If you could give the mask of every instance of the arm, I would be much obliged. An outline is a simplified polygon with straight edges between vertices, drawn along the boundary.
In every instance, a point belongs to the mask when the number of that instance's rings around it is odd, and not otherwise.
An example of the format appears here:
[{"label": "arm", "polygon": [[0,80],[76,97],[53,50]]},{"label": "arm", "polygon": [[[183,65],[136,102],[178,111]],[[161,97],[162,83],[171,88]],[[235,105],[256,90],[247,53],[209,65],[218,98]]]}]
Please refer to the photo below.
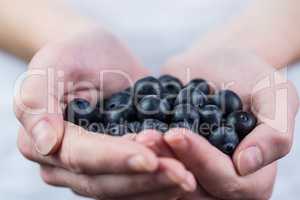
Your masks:
[{"label": "arm", "polygon": [[239,48],[253,52],[273,66],[280,68],[300,57],[300,20],[300,2],[296,0],[288,0],[284,1],[278,0],[257,0],[239,16],[235,18],[230,22],[210,33],[199,41],[191,50],[200,53],[203,51],[207,52],[207,51],[222,47],[225,48]]},{"label": "arm", "polygon": [[[298,58],[300,53],[300,28],[299,24],[300,12],[300,1],[290,0],[285,1],[275,0],[256,0],[246,11],[226,25],[210,33],[186,51],[170,59],[162,69],[163,73],[172,74],[180,78],[185,82],[198,77],[206,79],[217,89],[225,87],[235,91],[242,97],[244,104],[254,112],[258,118],[259,124],[239,145],[231,159],[221,153],[200,137],[190,134],[184,134],[179,130],[166,134],[164,139],[176,156],[181,161],[193,172],[202,188],[195,194],[197,198],[190,199],[198,199],[206,197],[228,199],[270,199],[276,175],[276,161],[289,153],[293,142],[293,133],[295,117],[297,113],[299,105],[297,93],[292,83],[288,81],[277,72],[278,69]],[[196,156],[191,157],[191,153]],[[202,187],[205,191],[203,194]]]},{"label": "arm", "polygon": [[[192,190],[197,186],[192,174],[186,170],[182,164],[174,159],[157,157],[151,150],[135,142],[125,138],[117,138],[93,134],[63,120],[63,104],[76,97],[82,97],[94,102],[98,100],[100,89],[107,96],[115,92],[125,89],[131,82],[149,74],[127,47],[112,34],[77,15],[70,10],[59,1],[47,0],[29,0],[25,1],[11,0],[0,0],[0,13],[1,46],[20,57],[31,61],[28,67],[28,71],[20,77],[21,81],[15,96],[15,113],[22,126],[19,136],[19,149],[25,157],[41,165],[41,176],[49,185],[67,187],[84,196],[99,199],[172,199]],[[101,78],[102,73],[110,73],[110,75]]]},{"label": "arm", "polygon": [[63,1],[55,0],[28,0],[24,1],[14,0],[0,0],[0,47],[21,58],[29,61],[37,51],[49,41],[56,40],[81,31],[92,25],[91,23],[81,16],[78,15],[64,4]]}]

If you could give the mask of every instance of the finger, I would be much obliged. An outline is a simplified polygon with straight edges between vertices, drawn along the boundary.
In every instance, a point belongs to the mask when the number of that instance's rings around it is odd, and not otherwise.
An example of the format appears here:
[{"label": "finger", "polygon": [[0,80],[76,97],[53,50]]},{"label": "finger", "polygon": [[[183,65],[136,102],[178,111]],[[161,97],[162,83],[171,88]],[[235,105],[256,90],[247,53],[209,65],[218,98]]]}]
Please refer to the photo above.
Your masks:
[{"label": "finger", "polygon": [[218,177],[218,181],[221,185],[226,184],[219,181],[231,181],[236,175],[233,165],[230,158],[222,153],[217,149],[210,144],[207,140],[193,133],[186,129],[173,129],[166,133],[164,138],[166,142],[172,149],[178,159],[183,162],[188,169],[195,173],[197,180],[203,182],[207,183],[207,187],[215,187],[214,183],[211,182],[212,177]]},{"label": "finger", "polygon": [[233,157],[234,162],[237,169],[240,175],[244,176],[248,175],[277,160],[286,155],[290,150],[292,143],[292,134],[282,133],[272,128],[265,124],[261,124],[254,129],[251,134],[248,135],[241,143],[236,150]]},{"label": "finger", "polygon": [[[216,197],[226,199],[245,199],[254,197],[256,195],[260,195],[263,193],[267,193],[271,190],[265,186],[273,186],[274,176],[274,170],[271,170],[269,166],[250,176],[244,177],[240,177],[237,173],[231,158],[224,154],[216,148],[209,144],[207,140],[190,132],[190,131],[182,129],[175,129],[170,132],[168,132],[164,138],[168,144],[172,149],[180,161],[184,163],[188,169],[194,173],[200,185],[208,192]],[[260,176],[265,177],[262,180]]]},{"label": "finger", "polygon": [[131,196],[122,198],[118,198],[110,199],[111,200],[176,200],[180,197],[185,195],[186,193],[181,190],[182,189],[176,188],[168,188],[155,192],[142,194],[140,195]]},{"label": "finger", "polygon": [[181,198],[178,200],[200,200],[198,199],[203,200],[218,200],[218,199],[214,197],[211,195],[210,195],[200,187],[198,187],[196,191],[192,193],[187,194],[185,195]]},{"label": "finger", "polygon": [[80,174],[75,174],[71,172],[64,169],[48,166],[41,166],[41,176],[45,182],[51,185],[63,187],[70,187],[70,188],[84,196],[99,198],[116,198],[129,196],[134,195],[139,195],[147,192],[152,193],[163,189],[170,188],[176,188],[176,184],[170,179],[164,171],[152,174],[120,175],[103,175],[91,176]]},{"label": "finger", "polygon": [[156,153],[157,156],[164,157],[174,157],[174,155],[163,139],[163,138],[162,134],[154,130],[147,130],[137,135],[136,140],[138,142],[146,146]]},{"label": "finger", "polygon": [[291,148],[293,141],[293,137],[295,117],[298,109],[298,99],[294,87],[288,83],[282,84],[280,90],[277,85],[273,88],[260,91],[253,97],[253,110],[258,118],[260,124],[241,142],[234,155],[234,162],[240,174],[244,176],[250,174],[288,154]]},{"label": "finger", "polygon": [[27,72],[25,77],[22,83],[19,88],[15,91],[14,108],[16,116],[24,127],[31,138],[37,151],[43,155],[47,155],[55,152],[58,148],[61,142],[63,135],[63,117],[61,113],[60,104],[60,100],[48,88],[48,69],[32,69]]},{"label": "finger", "polygon": [[136,141],[136,138],[138,134],[133,133],[131,134],[126,134],[123,136],[122,137],[122,138],[132,141]]},{"label": "finger", "polygon": [[197,186],[197,183],[195,178],[193,174],[187,170],[183,164],[176,160],[171,158],[161,158],[160,161],[160,171],[161,171],[165,172],[168,177],[175,183],[182,188],[182,190],[189,192],[195,191]]},{"label": "finger", "polygon": [[18,142],[20,150],[25,157],[36,162],[53,165],[70,170],[77,173],[99,174],[100,173],[119,173],[142,172],[152,172],[156,170],[159,164],[158,159],[153,152],[142,145],[122,138],[112,137],[105,135],[100,135],[91,134],[79,127],[70,123],[65,123],[65,136],[60,150],[56,155],[44,157],[40,155],[33,146],[33,143],[30,137],[25,133],[24,129],[20,131],[19,142]]}]

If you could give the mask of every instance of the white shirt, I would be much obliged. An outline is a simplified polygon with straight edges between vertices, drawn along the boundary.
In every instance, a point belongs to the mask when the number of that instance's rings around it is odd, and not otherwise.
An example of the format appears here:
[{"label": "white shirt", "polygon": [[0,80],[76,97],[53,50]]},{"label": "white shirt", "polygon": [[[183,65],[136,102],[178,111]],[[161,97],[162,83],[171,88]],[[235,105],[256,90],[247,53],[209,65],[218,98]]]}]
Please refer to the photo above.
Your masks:
[{"label": "white shirt", "polygon": [[[69,0],[70,5],[74,6],[79,12],[96,20],[101,24],[105,25],[122,39],[126,41],[135,54],[140,57],[144,64],[152,69],[157,74],[159,66],[170,56],[182,50],[190,45],[195,39],[200,37],[217,25],[223,23],[231,17],[238,14],[241,10],[247,6],[248,1],[220,0],[163,0],[153,0],[149,1],[133,0],[124,0],[120,1],[106,0]],[[9,55],[0,52],[0,72],[1,80],[0,89],[1,93],[0,100],[0,122],[1,128],[0,151],[0,200],[36,200],[40,199],[49,200],[68,200],[81,199],[73,194],[68,190],[55,188],[48,186],[42,182],[39,176],[38,166],[28,161],[21,156],[16,147],[17,129],[18,127],[12,109],[12,102],[14,82],[18,76],[26,69],[26,65]],[[277,200],[285,199],[294,200],[298,199],[300,194],[299,164],[300,148],[300,137],[295,134],[295,142],[291,154],[280,161],[279,168],[279,173],[272,199]],[[300,91],[300,81],[296,79],[300,76],[300,66],[289,69],[288,76],[296,85],[299,93]],[[300,119],[298,116],[297,120],[295,133],[300,131]]]}]

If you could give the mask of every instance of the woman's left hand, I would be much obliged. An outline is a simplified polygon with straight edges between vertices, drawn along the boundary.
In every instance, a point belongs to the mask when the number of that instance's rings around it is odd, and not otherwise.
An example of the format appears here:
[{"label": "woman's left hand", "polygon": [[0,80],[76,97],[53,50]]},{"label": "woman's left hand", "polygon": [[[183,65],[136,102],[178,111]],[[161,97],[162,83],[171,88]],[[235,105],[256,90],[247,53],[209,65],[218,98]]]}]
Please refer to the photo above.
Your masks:
[{"label": "woman's left hand", "polygon": [[[141,137],[148,137],[148,139],[138,138],[138,141],[143,142],[154,150],[159,154],[168,154],[177,158],[195,175],[199,185],[199,191],[182,199],[251,199],[264,200],[270,198],[275,180],[276,174],[276,161],[287,154],[290,151],[293,140],[294,121],[298,108],[298,97],[295,89],[292,84],[283,77],[280,73],[253,54],[243,53],[242,51],[222,50],[215,53],[202,56],[195,51],[173,59],[167,63],[163,71],[164,74],[170,74],[180,78],[185,83],[194,78],[204,78],[212,83],[218,88],[228,88],[238,93],[242,98],[246,109],[250,109],[254,112],[258,119],[258,125],[240,144],[235,151],[232,159],[214,147],[205,139],[183,129],[174,129],[169,131],[163,138],[155,137],[156,145],[148,141],[151,136],[138,136]],[[158,150],[162,149],[163,153]]]}]

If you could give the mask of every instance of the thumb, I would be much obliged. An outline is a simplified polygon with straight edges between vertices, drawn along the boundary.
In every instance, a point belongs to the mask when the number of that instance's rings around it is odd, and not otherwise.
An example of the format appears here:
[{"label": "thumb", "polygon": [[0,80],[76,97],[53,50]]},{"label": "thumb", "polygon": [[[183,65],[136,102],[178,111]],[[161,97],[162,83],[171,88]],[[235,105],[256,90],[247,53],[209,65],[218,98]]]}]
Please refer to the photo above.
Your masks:
[{"label": "thumb", "polygon": [[61,142],[63,135],[64,126],[63,125],[63,117],[58,97],[51,94],[48,80],[47,69],[41,69],[37,70],[28,70],[24,76],[23,76],[19,86],[15,91],[14,108],[16,116],[29,135],[32,139],[34,143],[36,149],[40,154],[44,155],[48,155],[54,153],[58,148]]}]

